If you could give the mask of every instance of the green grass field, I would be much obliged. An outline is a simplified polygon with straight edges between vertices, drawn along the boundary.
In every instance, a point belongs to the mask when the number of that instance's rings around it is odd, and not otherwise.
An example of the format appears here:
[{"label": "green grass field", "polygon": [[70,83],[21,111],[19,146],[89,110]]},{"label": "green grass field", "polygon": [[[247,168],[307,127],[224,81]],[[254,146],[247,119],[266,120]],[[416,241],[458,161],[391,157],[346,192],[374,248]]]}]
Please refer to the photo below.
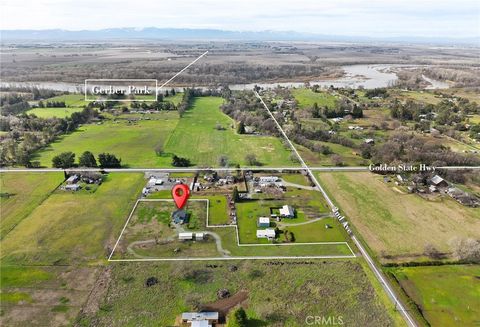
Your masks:
[{"label": "green grass field", "polygon": [[37,153],[33,160],[39,160],[42,166],[51,167],[52,163],[52,158],[57,154],[67,151],[71,151],[75,153],[77,159],[85,151],[90,151],[96,155],[103,152],[113,153],[122,159],[122,164],[132,167],[161,167],[170,166],[171,160],[169,155],[156,156],[155,147],[158,143],[163,145],[168,136],[174,129],[178,121],[176,112],[163,112],[156,115],[161,115],[163,119],[146,121],[140,121],[133,124],[126,121],[120,121],[116,122],[110,121],[100,125],[93,124],[81,126],[77,131],[62,137],[44,149]]},{"label": "green grass field", "polygon": [[407,99],[410,99],[428,104],[436,104],[440,102],[441,102],[442,98],[437,96],[431,92],[425,91],[403,91],[399,94],[403,97]]},{"label": "green grass field", "polygon": [[0,202],[1,209],[0,230],[0,240],[4,238],[8,233],[48,197],[63,180],[63,173],[10,173],[10,174],[0,174],[1,195]]},{"label": "green grass field", "polygon": [[164,101],[168,101],[173,103],[173,104],[177,105],[182,102],[183,94],[184,93],[178,92],[173,96],[164,97]]},{"label": "green grass field", "polygon": [[67,107],[65,108],[37,108],[31,109],[26,112],[28,114],[33,114],[38,117],[41,118],[54,118],[52,117],[60,118],[64,118],[69,117],[75,112],[80,112],[84,109],[80,107]]},{"label": "green grass field", "polygon": [[[325,218],[318,221],[311,223],[302,225],[294,226],[286,226],[282,228],[291,232],[295,235],[295,242],[299,243],[322,242],[342,242],[346,241],[346,236],[342,227],[335,218]],[[326,229],[325,225],[328,224],[331,228]]]},{"label": "green grass field", "polygon": [[69,117],[75,112],[81,112],[84,106],[88,104],[83,94],[67,94],[49,98],[43,101],[45,105],[49,101],[61,101],[65,102],[66,107],[38,108],[34,108],[25,112],[28,114],[33,114],[40,118],[54,118],[52,117],[60,118],[64,118]]},{"label": "green grass field", "polygon": [[[273,229],[276,224],[281,230],[287,230],[294,233],[296,243],[327,242],[345,242],[346,238],[341,226],[332,218],[326,218],[313,222],[296,226],[292,224],[304,223],[308,221],[302,213],[301,218],[287,219],[283,219],[281,223],[275,223],[272,219],[271,226]],[[270,213],[268,207],[279,202],[271,203],[268,201],[259,202],[253,201],[251,202],[242,202],[237,204],[237,208],[240,243],[249,243],[270,244],[271,242],[266,239],[257,239],[256,234],[258,217],[263,216],[269,217]],[[283,242],[285,237],[281,234],[278,238],[278,242]],[[333,227],[327,230],[324,224],[328,224]]]},{"label": "green grass field", "polygon": [[292,89],[292,93],[295,98],[298,102],[299,107],[302,108],[308,107],[312,107],[315,101],[319,107],[323,106],[334,107],[337,100],[337,98],[327,93],[328,92],[321,91],[317,93],[309,89],[303,88],[296,89]]},{"label": "green grass field", "polygon": [[313,166],[332,166],[335,164],[331,161],[334,155],[339,155],[342,159],[345,166],[357,166],[368,165],[369,161],[364,159],[358,154],[356,150],[339,144],[331,143],[327,142],[317,141],[316,143],[326,146],[328,146],[333,153],[331,154],[325,155],[321,153],[314,152],[307,148],[296,144],[296,147],[302,157],[308,165]]},{"label": "green grass field", "polygon": [[118,235],[145,181],[141,174],[125,173],[120,173],[108,176],[106,181],[101,185],[95,193],[74,193],[59,191],[51,195],[38,206],[11,231],[0,243],[2,249],[1,256],[2,263],[18,264],[22,263],[41,264],[92,262],[104,260],[108,254],[107,247],[113,247],[113,243]]},{"label": "green grass field", "polygon": [[[133,263],[113,266],[112,283],[100,307],[106,308],[93,317],[85,317],[83,322],[86,326],[97,320],[99,325],[146,326],[169,326],[174,324],[177,316],[183,312],[191,311],[217,300],[216,292],[220,289],[226,288],[233,294],[241,290],[246,291],[248,300],[242,303],[247,312],[250,326],[305,326],[306,315],[342,316],[345,325],[370,326],[393,326],[395,321],[389,316],[395,312],[386,308],[370,283],[361,265],[354,261],[336,261],[324,262],[316,260],[310,260],[306,263],[287,261],[277,264],[264,260],[254,261],[211,262],[209,267],[203,262],[173,263]],[[144,284],[146,279],[152,276],[157,277],[159,284],[146,288]],[[232,265],[236,266],[236,271],[228,270]]]},{"label": "green grass field", "polygon": [[390,270],[395,276],[404,290],[411,299],[416,303],[424,317],[432,326],[474,326],[478,324],[478,319],[480,315],[480,281],[478,277],[480,276],[480,266],[476,265],[453,265],[449,266],[414,267],[402,268],[391,268]]},{"label": "green grass field", "polygon": [[[396,325],[395,313],[377,290],[359,262],[351,260],[240,261],[219,262],[159,263],[109,263],[112,273],[106,273],[105,260],[114,244],[137,197],[145,182],[143,175],[130,173],[114,173],[93,193],[75,193],[56,191],[30,212],[1,242],[0,298],[2,302],[0,324],[8,326],[23,326],[27,320],[31,326],[60,325],[73,325],[88,326],[94,321],[100,325],[141,325],[148,326],[172,324],[177,314],[194,308],[195,303],[208,303],[215,300],[217,290],[226,286],[232,293],[242,290],[248,291],[248,302],[244,302],[252,324],[259,325],[280,323],[292,326],[303,326],[306,313],[312,312],[331,315],[340,315],[347,321],[377,323],[381,325]],[[339,245],[237,247],[234,228],[211,228],[221,236],[224,247],[230,251],[232,256],[351,255],[347,246]],[[138,222],[157,228],[157,222],[167,222],[170,210],[157,210],[147,206],[138,212]],[[208,241],[195,248],[191,245],[183,244],[182,253],[189,255],[217,255],[214,242]],[[212,194],[210,198],[210,212],[217,215],[218,224],[225,221],[226,198]],[[99,287],[107,292],[92,296],[99,307],[93,311],[80,311]],[[161,283],[149,288],[144,285],[146,278],[156,276]],[[201,214],[194,216],[192,229],[203,229]],[[290,196],[297,199],[300,195],[300,190],[292,189]],[[99,275],[108,276],[102,285],[96,284]],[[304,203],[309,204],[320,201],[311,195]],[[24,196],[20,206],[26,206],[32,197]],[[314,234],[302,230],[297,232],[308,238]],[[229,271],[230,264],[238,266],[236,271]],[[145,295],[152,299],[145,305]],[[138,251],[142,255],[149,249]],[[33,183],[26,178],[25,183]],[[133,224],[134,229],[141,224]]]},{"label": "green grass field", "polygon": [[[122,159],[122,164],[127,167],[171,167],[171,159],[174,154],[191,160],[192,165],[201,166],[218,166],[218,160],[220,156],[227,155],[230,164],[237,164],[246,165],[245,158],[246,154],[254,154],[263,165],[270,166],[291,166],[295,164],[290,160],[290,151],[286,150],[278,138],[265,136],[238,135],[231,126],[234,122],[227,116],[220,111],[221,98],[211,97],[203,97],[195,100],[192,106],[179,121],[177,112],[162,112],[155,115],[154,119],[147,121],[143,120],[133,123],[124,120],[108,121],[99,125],[84,125],[74,132],[64,136],[38,152],[32,160],[39,160],[42,166],[51,167],[51,160],[56,154],[67,151],[76,153],[77,158],[85,151],[90,151],[96,155],[103,152],[113,153]],[[158,156],[155,152],[155,147],[160,144],[164,147],[164,154]],[[214,127],[219,123],[227,130],[218,130]]]},{"label": "green grass field", "polygon": [[346,215],[365,240],[371,249],[378,255],[400,256],[397,260],[414,260],[422,257],[426,245],[431,244],[441,251],[448,253],[450,249],[450,241],[456,237],[469,238],[480,234],[480,213],[478,209],[465,207],[448,198],[435,201],[426,200],[415,194],[404,193],[391,183],[387,184],[382,181],[382,177],[366,172],[354,172],[352,173],[318,173],[319,180]]},{"label": "green grass field", "polygon": [[[205,257],[209,256],[214,257],[218,255],[213,239],[209,241],[205,240],[201,242],[185,242],[178,240],[177,231],[171,221],[171,213],[176,210],[175,204],[169,198],[168,201],[143,201],[139,202],[126,228],[121,236],[119,244],[115,251],[115,257],[121,255],[122,258],[160,258],[171,257],[180,255],[184,257]],[[182,230],[195,232],[196,231],[205,231],[206,217],[206,201],[190,201],[185,210],[189,214],[188,222],[182,225]]]},{"label": "green grass field", "polygon": [[[305,223],[320,217],[320,215],[328,213],[325,202],[320,192],[287,187],[287,192],[282,200],[256,200],[244,201],[236,203],[240,243],[261,243],[266,244],[271,243],[265,239],[257,239],[256,234],[258,216],[270,217],[270,208],[280,207],[285,204],[292,205],[296,211],[296,217],[292,219],[284,219],[277,225],[282,229],[287,229],[297,233],[295,237],[298,243],[305,242],[346,241],[343,234],[337,234],[338,229],[325,229],[325,223],[320,223],[323,219],[316,223],[310,223],[305,225],[295,226],[280,226],[283,224],[287,225],[292,224]],[[310,227],[314,231],[304,234]],[[283,241],[283,236],[280,236],[278,240]],[[274,222],[271,221],[272,227]],[[333,224],[333,221],[328,222]]]},{"label": "green grass field", "polygon": [[[232,126],[234,124],[233,120],[221,112],[219,108],[223,100],[218,97],[202,97],[194,100],[192,108],[188,110],[180,120],[174,131],[169,137],[165,147],[166,151],[190,159],[196,166],[218,166],[218,158],[223,155],[227,156],[230,164],[247,165],[244,158],[248,154],[254,154],[259,162],[266,166],[292,166],[293,164],[290,158],[290,152],[286,150],[278,138],[273,137],[236,134]],[[215,128],[218,123],[226,130],[219,130]]]},{"label": "green grass field", "polygon": [[[240,242],[247,243],[270,244],[266,239],[256,239],[256,217],[269,215],[269,205],[280,206],[285,203],[297,203],[297,218],[283,220],[285,224],[309,222],[307,217],[314,218],[327,211],[321,192],[301,190],[290,188],[285,199],[277,201],[266,201],[262,200],[236,203],[239,228]],[[205,224],[200,222],[197,229],[210,231],[220,235],[222,247],[230,252],[230,256],[312,256],[316,255],[333,256],[353,255],[346,244],[321,244],[278,246],[250,246],[242,247],[237,245],[237,236],[235,227],[205,228]],[[200,257],[219,257],[223,255],[215,249],[212,238],[209,242],[180,242],[160,243],[160,246],[153,246],[136,247],[135,254],[141,257],[157,258],[158,259],[175,257],[179,258]],[[331,218],[324,218],[310,224],[295,226],[280,226],[281,228],[293,231],[298,243],[325,242],[346,242],[348,238],[340,225]],[[133,258],[127,247],[132,241],[146,241],[152,230],[157,230],[162,235],[173,235],[168,227],[168,222],[163,222],[163,227],[156,223],[138,227],[132,226],[130,221],[126,234],[135,233],[137,237],[129,241],[121,240],[119,249],[114,254],[113,259],[120,259]],[[195,195],[193,199],[209,199],[210,225],[230,223],[226,210],[226,198],[222,195]],[[170,199],[170,192],[162,191],[149,195],[150,199]],[[154,202],[151,206],[160,207],[165,206],[165,202]],[[332,229],[326,229],[325,224],[331,225]],[[174,253],[175,248],[182,249],[178,253]],[[189,225],[185,225],[185,229],[191,229]],[[282,234],[278,242],[283,242]],[[149,213],[154,217],[156,213]]]},{"label": "green grass field", "polygon": [[44,102],[51,101],[61,101],[65,102],[66,106],[69,107],[82,107],[88,104],[89,102],[85,100],[85,95],[83,94],[65,94],[67,95],[62,95],[54,97],[44,100]]},{"label": "green grass field", "polygon": [[227,200],[225,196],[221,195],[215,196],[208,196],[209,202],[209,225],[216,225],[229,224],[230,220],[227,214]]},{"label": "green grass field", "polygon": [[302,174],[294,173],[288,174],[290,173],[285,173],[280,176],[283,180],[287,182],[305,186],[311,186],[311,182],[309,180],[306,176]]}]

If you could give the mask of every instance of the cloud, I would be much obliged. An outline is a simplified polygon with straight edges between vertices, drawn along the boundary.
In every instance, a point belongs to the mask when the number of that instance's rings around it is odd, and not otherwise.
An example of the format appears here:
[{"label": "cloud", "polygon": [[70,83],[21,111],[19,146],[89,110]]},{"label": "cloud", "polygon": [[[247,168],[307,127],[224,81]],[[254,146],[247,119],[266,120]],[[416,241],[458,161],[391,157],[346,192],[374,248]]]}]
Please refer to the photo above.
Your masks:
[{"label": "cloud", "polygon": [[444,0],[391,0],[387,1],[373,0],[343,0],[329,1],[307,0],[265,0],[261,1],[221,0],[196,0],[170,1],[148,0],[139,1],[89,0],[80,1],[62,0],[1,0],[1,29],[52,29],[56,28],[72,30],[126,27],[218,28],[217,29],[250,31],[267,30],[309,32],[324,34],[376,36],[411,36],[480,37],[480,6],[477,1],[467,0],[448,1]]}]

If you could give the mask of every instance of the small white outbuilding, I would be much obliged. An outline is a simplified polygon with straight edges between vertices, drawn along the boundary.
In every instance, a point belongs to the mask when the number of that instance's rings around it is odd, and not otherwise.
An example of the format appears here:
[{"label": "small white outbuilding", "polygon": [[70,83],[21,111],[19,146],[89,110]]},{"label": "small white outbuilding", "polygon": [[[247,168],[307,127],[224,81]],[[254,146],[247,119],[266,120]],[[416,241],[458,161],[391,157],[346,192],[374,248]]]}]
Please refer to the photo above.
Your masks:
[{"label": "small white outbuilding", "polygon": [[266,238],[270,240],[272,240],[275,238],[276,234],[274,229],[267,229],[263,230],[257,230],[256,233],[257,238]]}]

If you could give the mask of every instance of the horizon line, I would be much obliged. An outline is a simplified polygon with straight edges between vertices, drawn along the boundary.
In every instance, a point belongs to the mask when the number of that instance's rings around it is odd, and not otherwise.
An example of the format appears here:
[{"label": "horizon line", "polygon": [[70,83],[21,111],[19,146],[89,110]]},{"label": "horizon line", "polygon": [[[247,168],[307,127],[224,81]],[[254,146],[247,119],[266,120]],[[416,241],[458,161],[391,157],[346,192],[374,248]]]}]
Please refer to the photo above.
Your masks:
[{"label": "horizon line", "polygon": [[[390,40],[437,40],[461,40],[480,41],[480,35],[464,36],[452,36],[424,35],[420,34],[416,35],[408,35],[404,34],[375,36],[366,34],[356,35],[342,33],[338,34],[324,34],[291,30],[271,30],[267,29],[251,30],[231,29],[192,27],[163,27],[147,26],[143,27],[125,26],[115,26],[117,27],[93,28],[71,29],[59,27],[55,28],[0,28],[0,32],[30,32],[28,31],[40,32],[57,31],[69,33],[94,32],[100,32],[110,30],[128,30],[129,32],[140,33],[150,29],[163,30],[190,31],[206,31],[243,34],[281,34],[294,33],[292,40],[300,38],[304,41],[309,38],[312,38],[312,41],[319,41],[314,38],[329,38],[334,37],[368,39],[373,41]],[[105,39],[112,38],[120,38],[118,36],[100,37]],[[144,38],[153,38],[151,36]]]}]

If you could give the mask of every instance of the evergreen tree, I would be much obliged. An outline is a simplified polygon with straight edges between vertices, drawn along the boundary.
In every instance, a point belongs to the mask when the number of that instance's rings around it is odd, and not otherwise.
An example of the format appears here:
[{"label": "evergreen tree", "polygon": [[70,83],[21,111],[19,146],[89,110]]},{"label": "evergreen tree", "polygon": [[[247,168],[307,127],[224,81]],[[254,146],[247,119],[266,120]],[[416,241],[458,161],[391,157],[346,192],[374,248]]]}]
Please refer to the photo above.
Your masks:
[{"label": "evergreen tree", "polygon": [[248,319],[246,313],[244,309],[240,307],[236,310],[232,312],[229,315],[227,319],[227,327],[247,327],[248,321]]},{"label": "evergreen tree", "polygon": [[101,168],[120,168],[121,166],[121,159],[116,158],[116,156],[112,154],[108,153],[102,153],[98,155],[98,160]]},{"label": "evergreen tree", "polygon": [[237,127],[237,133],[240,134],[245,134],[245,125],[243,121],[240,121]]},{"label": "evergreen tree", "polygon": [[52,158],[52,166],[55,168],[62,168],[64,169],[69,168],[74,166],[75,158],[75,154],[71,152],[64,152]]},{"label": "evergreen tree", "polygon": [[82,167],[97,167],[97,163],[95,158],[93,154],[89,151],[86,151],[80,156],[79,161],[79,166]]}]

